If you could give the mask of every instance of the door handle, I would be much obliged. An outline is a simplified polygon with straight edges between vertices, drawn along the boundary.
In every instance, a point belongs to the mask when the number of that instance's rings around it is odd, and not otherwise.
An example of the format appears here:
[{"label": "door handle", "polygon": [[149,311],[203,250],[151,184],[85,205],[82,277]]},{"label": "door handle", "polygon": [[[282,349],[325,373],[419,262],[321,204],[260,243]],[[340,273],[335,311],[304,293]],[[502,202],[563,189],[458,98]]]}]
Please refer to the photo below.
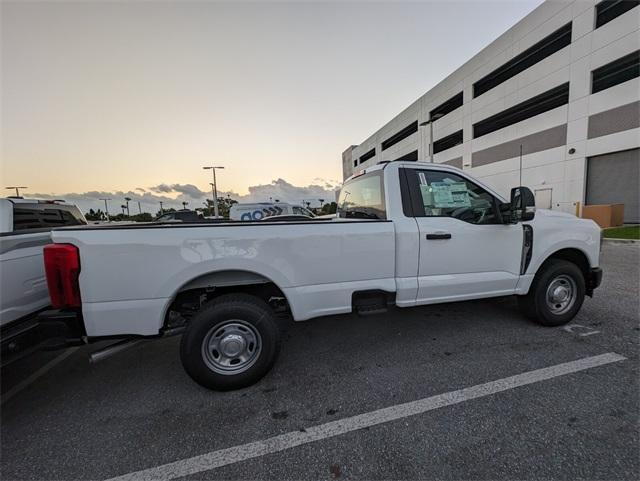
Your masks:
[{"label": "door handle", "polygon": [[426,234],[426,239],[429,240],[438,240],[451,239],[451,236],[452,237],[450,233],[442,232],[437,232],[439,233]]}]

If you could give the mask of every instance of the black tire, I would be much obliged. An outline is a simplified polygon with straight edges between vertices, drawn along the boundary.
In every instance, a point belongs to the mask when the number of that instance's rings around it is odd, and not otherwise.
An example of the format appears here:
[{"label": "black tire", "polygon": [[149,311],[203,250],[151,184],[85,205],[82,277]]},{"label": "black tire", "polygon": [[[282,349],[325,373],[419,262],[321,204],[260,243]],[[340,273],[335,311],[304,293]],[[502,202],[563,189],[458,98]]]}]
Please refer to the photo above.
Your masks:
[{"label": "black tire", "polygon": [[[185,370],[194,381],[206,388],[219,391],[233,390],[249,386],[260,380],[272,367],[277,357],[280,346],[280,333],[272,311],[261,299],[247,294],[230,294],[220,296],[202,308],[191,320],[182,338],[180,350],[182,364]],[[222,362],[234,356],[220,357],[220,352],[210,348],[210,339],[224,339],[226,328],[233,329],[246,329],[248,339],[252,339],[259,348],[254,348],[252,361],[239,371],[220,372],[220,369],[234,369],[234,366],[222,367]],[[245,346],[244,337],[242,343],[233,346]],[[218,354],[217,360],[212,352]],[[222,341],[219,340],[222,353]]]},{"label": "black tire", "polygon": [[[545,263],[536,275],[527,295],[518,297],[519,305],[524,315],[544,326],[559,326],[567,323],[572,320],[581,308],[585,295],[585,281],[584,276],[580,268],[571,262],[559,259],[551,259]],[[563,281],[569,287],[576,298],[562,310],[563,303],[557,303],[552,308],[553,303],[552,299],[547,300],[548,291],[552,284],[561,285]]]}]

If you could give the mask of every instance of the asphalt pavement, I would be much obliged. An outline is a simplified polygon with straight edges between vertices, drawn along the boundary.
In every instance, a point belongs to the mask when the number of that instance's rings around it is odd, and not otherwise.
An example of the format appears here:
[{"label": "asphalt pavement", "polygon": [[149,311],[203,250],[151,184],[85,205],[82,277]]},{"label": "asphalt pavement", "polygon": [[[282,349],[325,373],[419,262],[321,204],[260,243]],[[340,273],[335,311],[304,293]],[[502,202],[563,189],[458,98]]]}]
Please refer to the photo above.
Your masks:
[{"label": "asphalt pavement", "polygon": [[[640,245],[604,245],[604,282],[568,327],[544,328],[521,317],[514,299],[506,298],[396,310],[373,317],[345,315],[291,324],[277,365],[259,384],[229,393],[210,392],[193,383],[180,367],[177,338],[145,343],[93,366],[86,360],[91,346],[64,353],[40,353],[10,366],[2,372],[1,453],[1,479],[104,479],[131,474],[130,479],[182,477],[196,479],[640,479],[639,432]],[[610,360],[594,366],[590,364],[608,354]]]}]

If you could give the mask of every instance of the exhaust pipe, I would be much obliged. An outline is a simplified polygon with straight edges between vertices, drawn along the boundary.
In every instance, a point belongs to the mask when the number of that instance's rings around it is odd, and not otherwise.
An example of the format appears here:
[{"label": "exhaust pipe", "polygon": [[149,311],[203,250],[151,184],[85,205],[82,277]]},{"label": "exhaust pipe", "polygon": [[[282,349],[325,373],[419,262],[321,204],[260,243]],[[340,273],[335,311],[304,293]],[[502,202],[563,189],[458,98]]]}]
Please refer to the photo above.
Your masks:
[{"label": "exhaust pipe", "polygon": [[145,339],[133,338],[131,339],[125,339],[109,345],[103,348],[93,352],[89,355],[89,359],[91,363],[96,363],[108,358],[114,355],[124,351],[136,345]]}]

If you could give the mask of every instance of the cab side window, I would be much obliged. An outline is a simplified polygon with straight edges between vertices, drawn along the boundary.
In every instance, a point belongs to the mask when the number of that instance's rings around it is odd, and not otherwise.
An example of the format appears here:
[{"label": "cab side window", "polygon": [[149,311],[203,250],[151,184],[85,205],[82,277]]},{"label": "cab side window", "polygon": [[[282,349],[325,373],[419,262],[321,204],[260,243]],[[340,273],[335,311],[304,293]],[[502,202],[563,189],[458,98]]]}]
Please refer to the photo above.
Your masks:
[{"label": "cab side window", "polygon": [[450,217],[474,224],[495,224],[500,223],[497,209],[498,200],[490,193],[463,177],[447,171],[407,169],[409,188],[414,215],[418,217]]},{"label": "cab side window", "polygon": [[341,190],[338,201],[338,217],[347,218],[380,219],[386,219],[386,210],[385,206],[382,174],[380,170],[375,172],[359,176],[352,179],[344,184]]}]

